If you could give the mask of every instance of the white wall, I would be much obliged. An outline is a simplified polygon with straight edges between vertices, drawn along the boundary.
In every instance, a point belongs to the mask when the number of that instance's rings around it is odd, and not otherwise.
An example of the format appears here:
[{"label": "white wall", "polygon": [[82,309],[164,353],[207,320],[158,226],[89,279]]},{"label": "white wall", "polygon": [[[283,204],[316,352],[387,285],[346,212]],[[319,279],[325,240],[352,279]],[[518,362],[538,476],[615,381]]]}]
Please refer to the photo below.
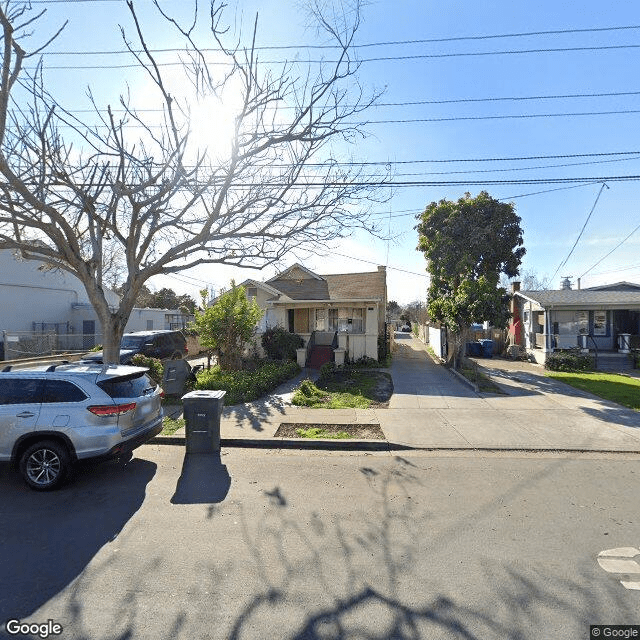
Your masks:
[{"label": "white wall", "polygon": [[167,313],[173,315],[181,313],[177,310],[158,309],[148,308],[133,308],[125,329],[125,333],[150,330],[160,330],[171,329],[166,320]]},{"label": "white wall", "polygon": [[[75,331],[82,332],[82,321],[74,311],[73,304],[76,308],[89,304],[89,299],[81,282],[71,274],[58,270],[47,270],[42,262],[30,260],[16,260],[12,250],[0,250],[0,330],[15,331],[33,331],[33,323],[71,323]],[[107,291],[110,303],[117,304],[119,298],[115,293]],[[98,319],[93,311],[89,306],[90,318],[85,314],[81,314],[85,319]]]},{"label": "white wall", "polygon": [[442,353],[441,342],[441,329],[435,327],[429,326],[429,344],[437,356],[441,358],[444,357]]}]

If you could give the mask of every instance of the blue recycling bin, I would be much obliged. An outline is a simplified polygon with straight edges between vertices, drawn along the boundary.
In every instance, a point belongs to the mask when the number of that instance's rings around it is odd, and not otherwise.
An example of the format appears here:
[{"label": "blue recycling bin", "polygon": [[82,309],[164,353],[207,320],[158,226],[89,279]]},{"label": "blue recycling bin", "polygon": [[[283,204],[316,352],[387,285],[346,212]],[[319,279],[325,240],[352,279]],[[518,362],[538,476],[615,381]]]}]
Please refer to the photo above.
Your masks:
[{"label": "blue recycling bin", "polygon": [[479,341],[481,348],[483,357],[491,358],[493,354],[494,345],[494,341],[490,339],[484,339]]},{"label": "blue recycling bin", "polygon": [[474,341],[476,342],[467,342],[467,355],[474,357],[478,357],[482,356],[482,346],[480,342]]}]

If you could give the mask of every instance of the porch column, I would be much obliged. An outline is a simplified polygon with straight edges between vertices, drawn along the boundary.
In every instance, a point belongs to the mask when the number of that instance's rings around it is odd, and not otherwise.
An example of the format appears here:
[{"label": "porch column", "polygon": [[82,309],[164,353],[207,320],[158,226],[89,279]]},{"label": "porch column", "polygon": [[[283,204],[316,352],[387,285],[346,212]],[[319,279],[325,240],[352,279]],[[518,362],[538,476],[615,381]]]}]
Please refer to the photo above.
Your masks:
[{"label": "porch column", "polygon": [[544,340],[543,353],[548,353],[553,351],[552,340],[552,334],[551,330],[552,326],[551,319],[551,309],[544,309],[545,317],[544,332],[543,336]]}]

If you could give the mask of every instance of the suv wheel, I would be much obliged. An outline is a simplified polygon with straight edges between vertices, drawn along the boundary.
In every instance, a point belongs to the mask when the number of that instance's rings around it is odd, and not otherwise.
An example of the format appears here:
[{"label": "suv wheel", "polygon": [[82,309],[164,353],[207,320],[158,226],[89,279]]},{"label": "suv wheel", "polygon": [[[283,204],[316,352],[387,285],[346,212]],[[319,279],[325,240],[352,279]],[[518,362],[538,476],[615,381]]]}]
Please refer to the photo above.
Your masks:
[{"label": "suv wheel", "polygon": [[67,475],[70,466],[69,455],[65,447],[57,442],[44,440],[31,445],[21,456],[19,464],[20,472],[27,485],[33,489],[42,491],[51,490],[59,486]]}]

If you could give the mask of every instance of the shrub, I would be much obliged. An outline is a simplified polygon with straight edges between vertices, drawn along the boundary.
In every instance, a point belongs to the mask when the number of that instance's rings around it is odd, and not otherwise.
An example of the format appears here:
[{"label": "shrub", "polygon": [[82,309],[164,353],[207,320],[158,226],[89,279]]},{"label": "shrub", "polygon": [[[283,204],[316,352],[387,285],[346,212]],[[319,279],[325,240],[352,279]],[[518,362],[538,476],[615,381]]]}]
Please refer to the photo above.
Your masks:
[{"label": "shrub", "polygon": [[158,359],[150,357],[141,354],[137,354],[132,357],[131,361],[134,366],[136,366],[148,368],[148,374],[150,378],[160,385],[162,384],[164,371],[163,363]]},{"label": "shrub", "polygon": [[335,372],[337,368],[334,362],[328,362],[320,366],[320,377],[323,378],[329,377],[331,375]]},{"label": "shrub", "polygon": [[315,385],[310,379],[305,379],[296,390],[291,400],[292,404],[299,406],[308,406],[312,407],[317,405],[321,400],[326,398],[329,394],[315,386]]},{"label": "shrub", "polygon": [[296,360],[296,349],[304,347],[304,341],[302,337],[297,334],[286,331],[283,327],[278,326],[273,328],[268,328],[261,337],[261,342],[264,349],[270,359],[277,360]]},{"label": "shrub", "polygon": [[548,356],[545,362],[545,368],[552,371],[574,372],[577,371],[589,371],[593,370],[594,366],[593,358],[588,354],[583,354],[576,350],[570,351],[562,351],[554,352]]},{"label": "shrub", "polygon": [[237,371],[229,372],[221,370],[219,366],[213,367],[198,374],[195,389],[222,390],[226,391],[224,401],[227,406],[256,400],[275,389],[279,385],[295,376],[301,370],[296,362],[283,362],[261,361],[255,371]]},{"label": "shrub", "polygon": [[379,334],[377,341],[377,347],[378,361],[384,361],[391,351],[390,346],[390,339],[387,335],[383,334]]},{"label": "shrub", "polygon": [[349,368],[374,368],[382,366],[379,362],[372,358],[367,356],[363,356],[350,363]]}]

